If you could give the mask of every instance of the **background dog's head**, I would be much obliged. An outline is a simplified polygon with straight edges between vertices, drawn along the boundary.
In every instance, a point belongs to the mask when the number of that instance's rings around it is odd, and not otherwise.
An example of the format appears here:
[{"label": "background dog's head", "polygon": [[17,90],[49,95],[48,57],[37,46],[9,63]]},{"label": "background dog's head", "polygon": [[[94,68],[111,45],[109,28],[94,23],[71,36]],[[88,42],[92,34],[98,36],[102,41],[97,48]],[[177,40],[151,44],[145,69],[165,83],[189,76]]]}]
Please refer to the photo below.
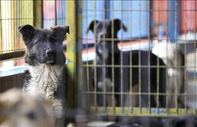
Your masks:
[{"label": "background dog's head", "polygon": [[[125,25],[120,21],[122,20],[116,19],[112,20],[98,21],[96,20],[92,21],[87,29],[86,33],[88,33],[89,29],[90,30],[96,34],[96,38],[95,36],[97,44],[102,42],[103,40],[101,39],[105,38],[103,37],[111,39],[113,36],[113,38],[117,38],[117,33],[121,28],[122,27],[124,31],[127,31],[127,29]],[[104,41],[107,42],[112,42],[110,41]]]},{"label": "background dog's head", "polygon": [[34,66],[39,63],[54,64],[64,64],[65,62],[65,57],[61,48],[62,43],[66,38],[66,33],[69,33],[69,26],[57,26],[50,29],[38,29],[30,25],[26,25],[18,27],[18,29],[22,36],[24,42],[26,46],[25,62],[29,64]]},{"label": "background dog's head", "polygon": [[38,95],[34,95],[32,96],[18,89],[11,89],[1,94],[0,95],[0,127],[2,126],[9,127],[52,127],[55,121],[54,117],[54,113],[49,103],[40,96]]},{"label": "background dog's head", "polygon": [[[98,21],[96,20],[92,21],[87,29],[86,34],[90,29],[95,35],[95,41],[97,45],[96,49],[97,57],[98,55],[100,59],[101,58],[107,59],[110,57],[108,57],[109,55],[108,54],[112,53],[112,45],[111,47],[112,42],[112,38],[118,39],[117,38],[117,33],[121,28],[125,31],[127,31],[127,29],[125,25],[119,19],[115,19],[113,20]],[[119,52],[117,45],[118,41],[116,40],[114,40],[115,45],[114,46],[113,51],[114,53]]]}]

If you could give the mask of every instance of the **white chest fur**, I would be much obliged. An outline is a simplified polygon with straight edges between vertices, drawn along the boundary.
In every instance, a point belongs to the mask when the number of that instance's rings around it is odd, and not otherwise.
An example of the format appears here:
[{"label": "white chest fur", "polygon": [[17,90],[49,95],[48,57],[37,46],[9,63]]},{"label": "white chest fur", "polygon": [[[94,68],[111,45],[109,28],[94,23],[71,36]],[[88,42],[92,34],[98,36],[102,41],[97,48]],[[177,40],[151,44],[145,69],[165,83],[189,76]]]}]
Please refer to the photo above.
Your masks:
[{"label": "white chest fur", "polygon": [[55,111],[57,118],[62,116],[62,105],[61,100],[56,99],[54,96],[54,90],[55,92],[58,86],[58,82],[60,78],[62,75],[63,70],[64,66],[55,66],[57,65],[52,66],[47,64],[39,64],[39,66],[28,66],[28,69],[31,75],[31,80],[30,78],[29,84],[26,90],[29,94],[39,93],[40,94],[46,98],[46,99],[50,101],[51,104]]}]

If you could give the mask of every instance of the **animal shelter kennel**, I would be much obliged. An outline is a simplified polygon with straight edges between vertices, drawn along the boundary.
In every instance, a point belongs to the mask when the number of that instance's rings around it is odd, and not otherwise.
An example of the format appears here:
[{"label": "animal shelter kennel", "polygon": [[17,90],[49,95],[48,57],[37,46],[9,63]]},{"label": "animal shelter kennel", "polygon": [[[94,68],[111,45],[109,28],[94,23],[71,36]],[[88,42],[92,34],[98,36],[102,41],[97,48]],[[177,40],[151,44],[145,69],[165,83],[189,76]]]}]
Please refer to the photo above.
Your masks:
[{"label": "animal shelter kennel", "polygon": [[0,92],[3,92],[13,87],[17,87],[21,88],[23,84],[23,74],[25,70],[24,54],[25,50],[25,46],[18,31],[18,27],[22,25],[29,24],[39,28],[48,28],[60,25],[68,25],[71,33],[67,35],[67,40],[63,42],[62,47],[67,58],[67,65],[69,72],[68,99],[68,118],[75,119],[76,122],[105,121],[115,121],[117,116],[126,118],[146,116],[149,117],[169,117],[180,116],[188,114],[197,114],[197,62],[196,41],[197,36],[196,32],[197,26],[197,1],[193,0],[95,0],[16,0],[0,0],[0,84]]}]

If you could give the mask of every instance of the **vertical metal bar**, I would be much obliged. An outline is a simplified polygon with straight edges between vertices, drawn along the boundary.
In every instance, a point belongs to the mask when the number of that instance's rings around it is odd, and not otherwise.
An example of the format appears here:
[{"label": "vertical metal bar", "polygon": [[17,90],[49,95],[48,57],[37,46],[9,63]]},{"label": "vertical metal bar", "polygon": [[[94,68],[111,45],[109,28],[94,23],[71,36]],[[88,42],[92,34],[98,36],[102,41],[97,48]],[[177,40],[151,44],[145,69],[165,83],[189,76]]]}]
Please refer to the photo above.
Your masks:
[{"label": "vertical metal bar", "polygon": [[45,0],[42,0],[42,5],[43,17],[42,16],[43,22],[42,21],[43,25],[43,29],[45,27],[46,19],[45,17],[46,13],[45,15],[46,9],[46,5]]},{"label": "vertical metal bar", "polygon": [[6,12],[8,13],[4,14],[4,23],[3,27],[4,33],[4,39],[5,49],[4,49],[6,52],[7,54],[10,49],[9,46],[9,41],[10,40],[8,37],[9,32],[8,34],[9,25],[10,21],[9,23],[10,20],[8,19],[10,15],[9,1],[5,1],[5,6],[4,11],[8,11]]},{"label": "vertical metal bar", "polygon": [[67,63],[69,74],[70,72],[70,80],[68,86],[69,91],[68,92],[68,97],[69,95],[68,102],[69,102],[68,107],[70,108],[74,108],[75,106],[74,97],[75,99],[75,94],[76,78],[76,58],[76,47],[77,43],[76,36],[77,32],[76,31],[76,1],[74,0],[71,0],[67,1],[67,13],[68,17],[67,24],[69,26],[70,30],[70,35],[67,35],[67,47],[70,47],[68,48],[67,49],[67,57],[68,65]]},{"label": "vertical metal bar", "polygon": [[[69,105],[68,103],[68,108],[73,109],[72,112],[74,115],[77,113],[75,108],[80,109],[83,102],[82,87],[83,80],[82,75],[83,74],[82,65],[81,53],[82,49],[82,40],[78,38],[81,38],[82,29],[81,31],[82,15],[82,1],[80,0],[71,0],[67,1],[67,17],[68,15],[67,25],[69,26],[70,30],[70,35],[67,36],[67,48],[67,55],[68,63],[67,65],[70,76],[70,79],[68,85],[68,90],[69,88],[68,95],[68,99]],[[71,112],[69,113],[69,110],[67,114],[71,115]]]},{"label": "vertical metal bar", "polygon": [[[168,110],[169,106],[167,105],[169,105],[168,101],[169,102],[168,96],[169,92],[167,88],[169,84],[168,82],[169,78],[168,80],[168,75],[167,71],[168,67],[166,66],[165,70],[166,68],[166,95],[165,93],[166,99],[166,111],[169,112],[169,108]],[[169,15],[168,10],[168,2],[167,4],[166,7],[167,5],[166,10],[167,8],[166,13],[166,17],[167,21],[166,26],[167,31],[166,32],[167,37],[166,40],[168,43],[168,32],[169,34],[168,29],[168,16],[169,18],[168,13]],[[167,51],[166,50],[166,52],[167,52]]]},{"label": "vertical metal bar", "polygon": [[[104,67],[103,65],[103,84],[104,82],[103,89],[103,94],[102,92],[103,96],[103,105],[105,109],[105,114],[106,112],[106,99],[107,101],[106,92],[106,83],[105,85],[106,81],[105,83],[106,73],[106,66],[107,68],[106,63],[106,59],[103,57],[102,57],[104,62],[103,63]],[[102,38],[104,43],[102,43],[103,45],[103,50],[106,51],[106,44],[105,46],[106,42],[106,38],[104,33],[103,35],[103,39],[102,37],[101,40]],[[102,29],[103,32],[105,29],[105,24],[106,26],[105,22],[103,22]],[[103,20],[105,20],[105,11],[106,11],[104,7],[103,12],[104,10],[103,16]]]},{"label": "vertical metal bar", "polygon": [[[11,19],[10,23],[11,33],[9,34],[13,37],[10,39],[10,46],[12,50],[10,51],[13,52],[14,52],[16,48],[15,46],[14,37],[14,31],[15,33],[14,29],[14,25],[13,24],[14,20],[12,19]],[[13,1],[11,1],[10,6],[11,11],[10,18],[13,18],[14,18],[13,12],[14,14],[13,10],[14,11]],[[13,53],[11,57],[14,57],[14,53]],[[13,60],[13,62],[16,62],[16,60]],[[14,66],[15,66],[15,65],[14,64]],[[15,85],[16,85],[16,84],[15,83]]]},{"label": "vertical metal bar", "polygon": [[[19,19],[20,21],[20,25],[23,25],[23,20],[22,19],[24,14],[23,10],[24,11],[23,7],[24,9],[23,2],[22,0],[20,2],[20,8],[21,6],[20,12],[21,14]],[[23,42],[21,40],[20,43],[20,48],[23,47],[21,46]]]},{"label": "vertical metal bar", "polygon": [[[76,11],[77,16],[76,20],[77,22],[76,26],[77,36],[76,35],[77,39],[76,44],[77,44],[76,48],[77,54],[76,53],[77,59],[76,71],[77,73],[76,72],[77,80],[77,85],[76,83],[77,89],[77,93],[74,94],[78,95],[76,97],[77,106],[77,109],[81,111],[76,113],[79,115],[83,114],[85,112],[83,106],[83,105],[85,102],[85,100],[86,96],[82,93],[84,92],[83,85],[83,76],[82,55],[83,46],[82,43],[82,26],[81,28],[82,24],[82,0],[77,0],[77,7],[76,5],[77,9]],[[82,111],[84,112],[81,112]]]},{"label": "vertical metal bar", "polygon": [[[19,22],[19,26],[23,25],[22,24],[21,22],[22,12],[21,14],[22,10],[22,5],[21,0],[19,0],[19,5],[18,3],[19,7],[19,14],[18,12],[19,16],[19,20],[18,18]],[[18,43],[20,48],[21,48],[21,44],[22,38],[20,35],[20,38],[19,43]]]},{"label": "vertical metal bar", "polygon": [[27,0],[22,1],[24,2],[24,9],[25,7],[24,11],[24,15],[23,20],[24,18],[24,24],[27,24],[27,17],[28,13]]},{"label": "vertical metal bar", "polygon": [[[109,7],[110,1],[109,0],[106,0],[104,2],[105,4],[104,10],[105,10],[104,16],[105,16],[105,20],[111,18],[109,16],[110,11],[109,10],[110,7]],[[107,73],[108,73],[109,67],[107,68]],[[106,100],[108,95],[105,95],[106,96]],[[108,90],[107,92],[109,92]],[[109,38],[106,38],[109,39]],[[106,86],[106,84],[105,85]],[[110,38],[111,39],[111,38]],[[111,41],[111,40],[110,41]]]},{"label": "vertical metal bar", "polygon": [[[26,24],[29,24],[34,25],[34,20],[33,22],[34,17],[33,19],[34,15],[34,10],[35,12],[34,7],[33,3],[34,5],[33,0],[26,0],[26,10],[27,8],[26,13],[27,11],[25,18],[26,16]],[[23,47],[24,49],[24,45],[23,43]]]},{"label": "vertical metal bar", "polygon": [[[122,42],[123,32],[121,32],[121,57],[120,55],[121,59],[121,114],[123,111],[123,55],[122,51],[123,47]],[[123,18],[123,0],[121,0],[121,21],[124,21],[122,20]],[[121,27],[122,29],[122,25],[121,23]]]},{"label": "vertical metal bar", "polygon": [[[1,13],[2,23],[2,28],[1,26],[2,30],[2,33],[1,31],[2,35],[2,52],[5,53],[6,48],[5,47],[5,43],[3,43],[5,39],[3,38],[5,38],[5,34],[4,29],[5,21],[3,13]],[[4,11],[5,7],[5,1],[1,1],[1,10]]]},{"label": "vertical metal bar", "polygon": [[[175,80],[176,78],[175,92],[176,96],[175,94],[175,100],[173,100],[177,103],[175,103],[176,113],[178,113],[178,94],[177,96],[178,92],[177,89],[178,91],[177,87],[178,88],[177,84],[178,86],[178,81],[177,83],[178,77],[177,78],[178,70],[178,56],[176,55],[178,55],[176,51],[176,53],[175,60],[176,58],[175,62],[176,66],[175,64],[176,75]],[[177,48],[177,42],[178,44],[177,40],[177,36],[178,38],[177,33],[179,33],[179,31],[177,31],[178,23],[179,19],[177,19],[178,15],[178,12],[179,8],[177,8],[178,4],[177,0],[174,2],[176,2],[175,5],[175,36],[176,50]]]},{"label": "vertical metal bar", "polygon": [[[172,102],[172,98],[173,94],[171,89],[171,92],[168,88],[172,86],[168,86],[172,84],[169,84],[169,79],[170,81],[169,77],[170,78],[168,74],[169,73],[166,73],[166,82],[167,86],[166,89],[167,93],[164,95],[167,97],[166,100],[166,105],[167,103],[166,107],[167,111],[170,107],[171,108]],[[166,32],[167,36],[167,41],[166,42],[168,43],[170,39],[170,36],[167,35],[169,34],[169,35],[171,34],[170,27],[171,26],[169,26],[171,22],[170,17],[171,10],[170,5],[167,1],[167,11],[168,9],[167,14],[167,34]],[[167,57],[169,57],[167,51],[168,53],[168,47],[166,44],[166,51],[165,52],[167,53]],[[167,64],[166,72],[168,71],[169,67]]]},{"label": "vertical metal bar", "polygon": [[33,25],[38,28],[42,28],[43,26],[43,7],[42,9],[43,5],[43,0],[33,0],[33,14],[34,20],[33,21]]},{"label": "vertical metal bar", "polygon": [[110,0],[105,0],[105,19],[110,19],[110,10],[109,12],[110,6]]},{"label": "vertical metal bar", "polygon": [[[114,77],[114,22],[112,19],[112,29],[111,27],[112,33],[111,31],[112,37],[112,84],[115,84],[114,79],[115,75]],[[114,94],[115,90],[113,85],[112,90],[112,101],[113,113],[115,113],[115,95]],[[112,11],[111,15],[113,20],[114,18],[114,1],[111,1],[112,3],[111,13]]]},{"label": "vertical metal bar", "polygon": [[139,55],[138,53],[139,57],[139,61],[138,59],[139,63],[138,69],[139,71],[139,101],[140,115],[142,112],[142,108],[141,101],[142,103],[141,94],[142,96],[141,88],[142,84],[141,86],[141,69],[142,71],[141,66],[141,46],[140,48],[141,44],[141,0],[139,2]]},{"label": "vertical metal bar", "polygon": [[[2,31],[3,35],[2,37],[3,37],[2,41],[5,42],[6,37],[6,33],[4,28],[6,24],[5,23],[5,17],[3,12],[2,15],[2,19],[3,21],[2,22],[3,26],[2,24],[3,33]],[[6,8],[6,1],[1,1],[2,3],[2,10],[4,11]],[[3,51],[6,52],[6,43],[3,43]],[[8,11],[4,12],[7,13],[7,12]]]},{"label": "vertical metal bar", "polygon": [[[21,13],[20,18],[20,24],[23,25],[24,25],[23,19],[22,19],[24,15],[24,5],[22,0],[20,2],[21,7],[20,12]],[[23,46],[21,46],[23,43],[23,41],[20,41],[20,48]]]},{"label": "vertical metal bar", "polygon": [[[21,23],[22,12],[21,14],[22,8],[21,0],[19,0],[18,4],[17,8],[18,6],[18,13],[17,13],[19,18],[18,21],[19,26],[23,25]],[[21,45],[22,37],[20,36],[20,32],[19,34],[19,38],[18,45],[21,49]]]},{"label": "vertical metal bar", "polygon": [[[16,50],[15,42],[16,43],[14,40],[15,29],[14,20],[12,19],[11,24],[12,31],[11,34],[12,38],[11,39],[11,48],[13,49],[12,52],[15,52]],[[14,9],[15,11],[14,5],[14,1],[12,1],[11,4],[11,18],[13,18],[14,18]],[[16,56],[15,55],[15,53],[13,53],[12,57]],[[16,62],[16,60],[13,61]],[[15,67],[15,64],[14,65]],[[15,83],[15,85],[16,85],[16,84]]]},{"label": "vertical metal bar", "polygon": [[[11,19],[6,20],[9,22],[8,25],[8,27],[10,31],[8,32],[7,30],[7,33],[8,37],[11,36],[13,37],[12,32],[13,34],[12,21]],[[13,38],[8,38],[8,40],[7,44],[8,42],[8,48],[9,52],[13,51],[14,49],[14,48],[11,43],[14,42],[12,40]],[[9,1],[8,8],[9,6],[9,14],[8,18],[12,18],[12,8],[11,10],[12,6],[12,1]],[[8,56],[11,57],[11,55]]]},{"label": "vertical metal bar", "polygon": [[[95,78],[94,83],[95,85],[94,90],[95,96],[94,101],[95,99],[94,104],[95,107],[96,105],[96,112],[98,112],[97,103],[97,95],[98,97],[97,92],[97,85],[96,87],[97,83],[97,60],[95,60],[94,74],[94,80]],[[96,26],[96,20],[95,22],[96,18],[96,0],[94,0],[94,20],[95,18],[94,22],[94,26],[95,26]],[[95,27],[94,27],[93,31],[94,29],[94,37],[96,37],[96,32]],[[94,42],[94,46],[96,50],[96,42]],[[96,59],[96,55],[95,53],[95,57]]]},{"label": "vertical metal bar", "polygon": [[[196,105],[197,107],[196,102],[196,98],[197,100],[196,93],[197,93],[196,88],[197,87],[196,84],[197,86],[196,81],[196,53],[194,53],[195,60],[194,61],[194,71],[195,69],[194,73],[194,77],[195,89],[195,96],[194,94],[195,98],[195,115],[197,111],[196,110]],[[196,5],[196,0],[195,2],[195,9],[194,13],[195,17],[194,15],[195,19],[195,23],[194,27],[195,25],[194,32],[195,37],[194,42],[194,46],[196,49],[196,24],[197,26],[196,21],[196,17],[197,19],[196,14],[196,8],[197,10]],[[186,70],[184,66],[184,72]],[[185,104],[186,106],[186,101]]]},{"label": "vertical metal bar", "polygon": [[6,25],[6,27],[4,27],[5,31],[4,29],[5,33],[5,38],[6,42],[5,40],[6,44],[4,45],[6,45],[5,49],[6,47],[6,53],[7,53],[9,49],[8,44],[9,44],[8,39],[8,34],[7,27],[9,30],[9,25],[8,27],[9,23],[9,21],[8,19],[6,23],[6,18],[8,18],[10,13],[9,6],[9,1],[5,1],[5,3],[6,9],[5,7],[6,10],[4,11],[7,11],[7,15],[3,15],[6,16],[3,18],[5,18],[4,22]]},{"label": "vertical metal bar", "polygon": [[[0,1],[0,54],[1,54],[3,50],[3,46],[2,35],[2,18],[1,14],[2,10],[1,5],[2,1]],[[1,92],[1,88],[0,90]]]},{"label": "vertical metal bar", "polygon": [[169,15],[168,13],[169,17],[168,17],[170,22],[169,24],[171,26],[169,27],[168,28],[169,33],[168,31],[168,37],[170,38],[170,42],[173,43],[174,43],[174,32],[175,32],[174,28],[175,30],[174,25],[174,21],[175,23],[174,18],[173,11],[174,7],[174,3],[173,0],[172,0],[168,1],[168,3],[169,7],[168,5],[169,9]]},{"label": "vertical metal bar", "polygon": [[[185,86],[184,91],[185,89],[184,94],[184,99],[186,103],[187,100],[187,96],[186,98],[187,93],[186,90],[187,92],[186,79],[186,70],[184,73],[184,84]],[[185,16],[184,21],[185,19],[185,23],[184,26],[185,24],[184,35],[186,36],[187,22],[186,18],[187,20],[187,14],[186,16],[187,10],[184,10],[185,12]],[[186,59],[187,59],[186,56],[186,41],[188,40],[185,40],[184,45],[184,53],[185,57],[184,55],[185,59],[185,66],[187,66]],[[187,8],[187,1],[185,4],[185,9]],[[185,113],[187,113],[187,109],[185,106]]]},{"label": "vertical metal bar", "polygon": [[[64,8],[63,10],[62,17],[62,21],[61,19],[62,23],[60,24],[64,24],[66,19],[65,10]],[[61,8],[60,9],[65,7],[66,5],[66,1],[60,1],[59,2]],[[62,4],[60,4],[60,2],[62,2]]]},{"label": "vertical metal bar", "polygon": [[174,1],[176,2],[175,6],[176,10],[177,10],[175,16],[176,14],[175,20],[176,18],[176,25],[177,23],[176,28],[175,30],[177,31],[177,32],[175,36],[176,38],[179,37],[180,25],[180,10],[179,12],[180,8],[180,1],[178,0]]},{"label": "vertical metal bar", "polygon": [[[19,34],[18,29],[17,29],[19,25],[18,24],[18,20],[15,20],[15,44],[18,50],[19,48],[18,44],[19,38]],[[18,12],[17,14],[18,10],[18,2],[15,1],[15,6],[14,4],[15,8],[15,18],[18,18]]]},{"label": "vertical metal bar", "polygon": [[[16,35],[17,31],[16,20],[14,20],[13,23],[12,28],[13,26],[13,33],[14,31],[13,35],[14,33],[13,38],[14,43],[13,41],[14,44],[14,48],[16,52],[16,49],[18,49],[17,45],[15,44],[17,44]],[[16,18],[16,1],[13,1],[13,18]],[[15,58],[15,53],[14,56]]]},{"label": "vertical metal bar", "polygon": [[[157,57],[157,78],[156,76],[157,82],[157,91],[156,89],[157,95],[157,105],[156,103],[157,107],[157,111],[159,107],[159,68],[160,70],[159,61],[159,57]],[[158,21],[157,28],[158,28],[159,24],[158,26],[159,22],[159,13],[161,12],[157,11],[157,23]],[[159,10],[159,1],[157,1],[157,10]],[[158,38],[158,43],[159,41],[159,37]],[[159,53],[159,48],[158,51]],[[159,35],[159,33],[157,34]],[[158,32],[159,32],[159,31],[158,30]]]},{"label": "vertical metal bar", "polygon": [[[174,40],[176,44],[176,49],[178,49],[177,46],[177,40],[176,40],[178,36],[179,34],[179,2],[180,1],[176,0],[174,4],[175,4],[174,9],[175,7],[175,13],[174,11],[175,15],[175,39],[174,37],[175,40]],[[175,103],[176,113],[178,113],[178,96],[177,93],[178,95],[177,90],[178,85],[177,87],[178,82],[177,84],[178,76],[177,78],[178,70],[178,66],[177,68],[178,65],[177,60],[178,62],[177,51],[176,53],[175,60],[176,58],[175,62],[176,66],[175,64],[176,75],[175,80],[176,78],[175,89],[175,96],[174,94],[175,98],[175,101],[174,99]]]},{"label": "vertical metal bar", "polygon": [[57,24],[57,2],[58,1],[54,0],[55,2],[55,27]]},{"label": "vertical metal bar", "polygon": [[[2,50],[3,45],[2,36],[2,22],[1,11],[2,13],[1,6],[1,0],[0,2],[0,56],[3,52],[3,48]],[[1,63],[0,61],[0,65],[3,65],[2,61]],[[0,88],[0,92],[2,92],[1,87]],[[2,82],[1,78],[0,77],[0,82]],[[1,67],[0,66],[0,68],[1,68]]]},{"label": "vertical metal bar", "polygon": [[[169,13],[170,17],[169,17],[171,22],[170,23],[170,27],[168,27],[168,37],[170,37],[170,41],[171,43],[175,43],[175,32],[178,31],[179,31],[179,15],[178,13],[176,17],[175,14],[175,12],[178,12],[173,10],[178,10],[179,8],[179,2],[176,1],[178,0],[173,1],[175,0],[170,0],[169,2],[168,0],[169,9],[172,11],[168,11],[171,13]],[[174,21],[177,21],[177,28],[175,29],[176,22]],[[179,36],[179,33],[177,33],[177,36]]]},{"label": "vertical metal bar", "polygon": [[[90,91],[89,78],[90,74],[89,73],[89,64],[88,55],[87,56],[86,68],[87,67],[86,69],[87,73],[87,77],[86,75],[87,79],[86,78],[87,81],[87,91],[89,92]],[[87,0],[85,1],[86,15],[86,28],[88,28],[87,20],[88,18],[88,9],[87,11],[88,7],[88,4]],[[88,53],[88,34],[86,34],[86,47],[87,55]],[[87,102],[91,101],[90,100],[90,95],[87,95]],[[90,106],[89,104],[88,106]]]},{"label": "vertical metal bar", "polygon": [[149,33],[150,31],[149,35],[150,39],[151,39],[149,43],[152,44],[152,40],[151,37],[153,36],[153,32],[152,28],[154,23],[153,18],[153,0],[149,0]]},{"label": "vertical metal bar", "polygon": [[6,16],[5,14],[5,20],[6,26],[5,28],[4,26],[4,28],[6,32],[6,50],[8,53],[10,49],[9,44],[9,39],[10,41],[9,36],[8,34],[10,33],[8,33],[9,25],[10,22],[8,21],[11,21],[6,19],[7,18],[11,17],[10,16],[10,1],[6,1],[6,11],[8,12]]},{"label": "vertical metal bar", "polygon": [[149,0],[148,3],[149,13],[148,11],[149,16],[148,17],[148,21],[149,27],[148,26],[149,30],[148,34],[149,32],[148,37],[149,44],[149,48],[148,52],[149,50],[148,57],[148,93],[149,97],[148,100],[149,98],[149,103],[148,107],[149,113],[151,113],[151,109],[149,108],[151,108],[150,103],[150,98],[151,100],[150,96],[150,92],[151,94],[150,89],[150,77],[151,79],[150,74],[150,68],[151,70],[150,61],[150,53],[151,49],[150,51],[151,38],[150,37],[152,33],[151,24],[152,18],[151,20],[152,16],[152,12],[151,14],[152,7],[151,3],[152,5],[151,1],[152,3],[152,0]]},{"label": "vertical metal bar", "polygon": [[[16,47],[19,48],[19,43],[18,45],[19,42],[19,38],[20,40],[19,35],[19,33],[17,28],[19,25],[18,21],[17,19],[15,23],[16,25]],[[15,9],[16,7],[15,12],[15,17],[18,18],[19,16],[18,11],[19,11],[18,7],[18,3],[19,2],[15,1]]]},{"label": "vertical metal bar", "polygon": [[[136,96],[136,94],[133,94],[132,89],[133,85],[132,84],[133,79],[132,78],[132,68],[133,70],[132,63],[132,24],[131,22],[130,33],[131,31],[130,35],[131,39],[130,40],[130,67],[131,65],[130,70],[130,78],[131,76],[130,81],[130,93],[129,97],[130,95],[130,99],[131,105],[132,103],[132,96]],[[129,21],[132,21],[132,11],[131,9],[130,14],[131,20]],[[133,110],[133,106],[134,108],[133,104],[132,107],[130,105],[131,109],[132,110],[130,110],[132,114]],[[131,6],[130,8],[132,9],[132,5],[132,1],[129,2],[131,2],[130,6]]]},{"label": "vertical metal bar", "polygon": [[[13,27],[13,39],[14,47],[14,51],[15,52],[18,50],[16,49],[19,49],[16,44],[17,43],[16,38],[17,28],[16,24],[16,20],[13,20],[12,29]],[[13,8],[13,13],[12,17],[15,18],[16,18],[16,1],[13,1],[12,10]],[[14,81],[15,86],[18,86],[18,78],[19,77],[15,76],[16,81]],[[14,52],[14,56],[15,57],[16,57],[15,53]]]},{"label": "vertical metal bar", "polygon": [[[14,31],[15,33],[14,28],[16,26],[13,25],[14,21],[12,20],[10,25],[11,29],[11,36],[12,36],[10,44],[11,44],[11,48],[13,52],[14,52],[16,48],[15,46],[14,35]],[[11,8],[11,16],[9,17],[14,18],[14,3],[15,2],[11,1],[11,6],[10,4]],[[13,55],[14,55],[14,54],[13,53]],[[14,85],[15,85],[15,84],[14,83]]]}]

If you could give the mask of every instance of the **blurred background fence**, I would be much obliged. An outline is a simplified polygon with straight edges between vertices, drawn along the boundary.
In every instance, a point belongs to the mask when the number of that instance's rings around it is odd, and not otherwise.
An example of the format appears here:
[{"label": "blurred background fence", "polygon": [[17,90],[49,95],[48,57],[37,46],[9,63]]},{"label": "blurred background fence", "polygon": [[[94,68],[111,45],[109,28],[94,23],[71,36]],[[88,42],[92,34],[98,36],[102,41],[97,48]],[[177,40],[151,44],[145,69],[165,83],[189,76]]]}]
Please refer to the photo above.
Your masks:
[{"label": "blurred background fence", "polygon": [[[191,84],[196,88],[196,69],[195,54],[189,60],[187,56],[190,53],[195,52],[196,48],[197,9],[197,2],[193,0],[114,0],[45,0],[0,0],[0,71],[1,81],[8,81],[2,78],[12,75],[16,75],[23,72],[19,67],[24,65],[24,60],[23,58],[25,47],[19,34],[18,27],[22,25],[29,24],[39,28],[49,28],[58,25],[70,25],[70,35],[68,35],[68,40],[63,42],[63,44],[67,49],[65,47],[65,53],[68,58],[68,66],[71,77],[69,88],[70,102],[70,107],[75,107],[77,104],[83,107],[83,109],[94,105],[94,97],[85,93],[92,89],[91,79],[91,70],[90,66],[93,65],[93,61],[95,58],[95,48],[94,35],[91,31],[86,35],[86,30],[88,26],[94,19],[99,20],[105,20],[117,18],[123,20],[122,21],[128,29],[127,32],[120,30],[118,33],[118,39],[120,39],[122,43],[122,51],[129,51],[135,49],[151,50],[154,44],[164,41],[179,44],[183,47],[184,51],[186,66],[192,64],[192,68],[186,68],[188,72],[185,72],[185,85],[189,86]],[[177,110],[172,110],[172,114],[176,115],[178,114],[195,113],[196,115],[196,106],[194,110],[183,109],[178,113]],[[188,91],[189,87],[184,93],[191,92],[196,96],[196,90]],[[11,88],[17,83],[13,79],[13,82],[9,82]],[[1,87],[2,92],[10,87]],[[86,102],[92,103],[87,105]],[[4,70],[9,69],[9,72]],[[23,80],[21,78],[16,80]],[[81,99],[78,97],[85,97]],[[88,85],[89,88],[85,89]]]},{"label": "blurred background fence", "polygon": [[[192,32],[194,32],[196,28],[196,0],[183,0],[179,1],[175,0],[169,1],[165,0],[161,1],[157,0],[152,0],[146,1],[142,0],[126,1],[122,0],[118,1],[105,0],[93,1],[82,0],[82,18],[82,37],[84,46],[87,42],[89,46],[94,43],[93,33],[89,32],[86,37],[85,31],[90,22],[94,19],[100,20],[107,19],[113,19],[118,18],[124,20],[124,24],[130,29],[126,32],[119,30],[118,34],[118,38],[130,41],[132,39],[147,38],[150,34],[151,39],[159,39],[168,38],[173,42],[173,39],[186,40],[192,39]],[[66,24],[67,20],[67,1],[65,0],[43,0],[39,1],[31,0],[22,0],[14,1],[10,0],[6,1],[2,0],[1,3],[1,21],[0,25],[1,29],[1,40],[0,51],[1,55],[0,60],[20,57],[24,52],[21,54],[18,52],[24,51],[24,47],[23,43],[20,38],[17,28],[18,26],[26,24],[31,24],[38,27],[49,28],[52,26]],[[188,38],[183,38],[186,34]],[[88,41],[86,39],[88,35]],[[121,38],[122,31],[123,33]]]}]

